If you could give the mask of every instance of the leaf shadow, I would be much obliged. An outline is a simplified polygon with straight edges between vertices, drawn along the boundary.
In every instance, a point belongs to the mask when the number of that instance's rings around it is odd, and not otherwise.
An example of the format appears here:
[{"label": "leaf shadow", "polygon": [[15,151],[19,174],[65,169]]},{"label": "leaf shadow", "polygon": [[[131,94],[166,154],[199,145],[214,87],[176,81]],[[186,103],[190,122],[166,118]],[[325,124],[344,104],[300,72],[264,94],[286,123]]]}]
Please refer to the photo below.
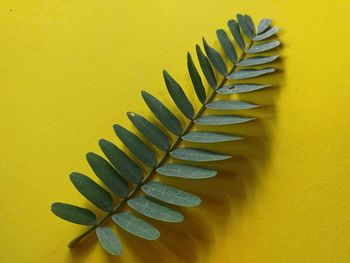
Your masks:
[{"label": "leaf shadow", "polygon": [[[129,262],[131,257],[137,262],[150,263],[155,261],[164,262],[201,262],[200,257],[206,257],[215,242],[221,242],[214,239],[217,233],[224,235],[232,218],[240,218],[244,213],[245,204],[254,199],[256,187],[263,187],[264,176],[268,176],[265,172],[269,164],[274,141],[274,130],[278,122],[278,110],[276,103],[281,87],[284,83],[283,64],[285,59],[280,59],[272,65],[280,69],[276,74],[264,77],[262,83],[272,83],[271,87],[263,90],[231,96],[241,100],[263,105],[263,107],[249,110],[235,112],[234,114],[258,117],[256,121],[230,126],[197,128],[198,130],[215,131],[244,137],[243,140],[225,143],[208,144],[203,147],[193,143],[184,143],[183,146],[197,147],[232,155],[232,159],[213,164],[205,164],[206,167],[220,171],[215,178],[203,180],[184,180],[159,176],[159,180],[199,196],[202,200],[202,204],[195,208],[184,208],[178,209],[184,214],[185,219],[182,223],[176,224],[165,223],[150,219],[138,214],[138,216],[156,227],[161,233],[161,237],[155,241],[146,241],[131,235],[118,228],[114,227],[123,244],[124,252],[121,257],[113,257],[104,252],[105,262]],[[88,237],[85,241],[69,251],[68,262],[86,262],[90,250],[95,248],[97,244],[95,237]]]}]

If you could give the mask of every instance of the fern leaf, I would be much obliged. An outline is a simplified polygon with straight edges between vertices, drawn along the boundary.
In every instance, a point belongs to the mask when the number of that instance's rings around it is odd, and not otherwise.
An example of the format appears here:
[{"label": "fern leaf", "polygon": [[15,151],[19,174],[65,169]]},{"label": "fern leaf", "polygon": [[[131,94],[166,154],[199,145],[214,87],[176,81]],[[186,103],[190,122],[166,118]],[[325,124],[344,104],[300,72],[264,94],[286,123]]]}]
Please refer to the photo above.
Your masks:
[{"label": "fern leaf", "polygon": [[[111,218],[116,225],[133,235],[148,240],[159,239],[160,232],[152,225],[137,216],[137,214],[162,221],[178,223],[184,220],[183,214],[171,207],[172,205],[190,207],[199,205],[201,201],[200,197],[156,180],[156,175],[186,179],[204,179],[214,177],[218,171],[202,167],[203,163],[220,161],[231,159],[230,155],[202,149],[207,144],[228,142],[244,139],[241,137],[215,131],[217,126],[241,124],[255,120],[255,118],[228,114],[212,114],[212,111],[228,111],[254,109],[260,106],[244,101],[216,98],[216,94],[227,95],[245,93],[265,89],[271,85],[259,83],[260,78],[277,70],[273,67],[263,68],[255,67],[275,62],[278,56],[264,53],[273,51],[281,44],[277,39],[260,42],[275,36],[278,31],[278,27],[271,27],[271,19],[261,19],[256,30],[251,16],[238,14],[237,21],[229,20],[227,25],[235,40],[233,43],[222,28],[215,33],[224,52],[223,56],[203,39],[204,54],[200,46],[196,44],[196,52],[201,71],[197,70],[191,55],[187,52],[187,68],[195,93],[202,104],[200,109],[196,110],[179,84],[167,71],[163,71],[166,87],[172,99],[180,111],[189,121],[182,126],[180,118],[158,99],[145,91],[140,92],[148,107],[164,128],[176,136],[174,140],[164,133],[158,123],[154,123],[142,116],[132,112],[126,114],[135,127],[142,134],[142,138],[116,123],[113,128],[118,138],[140,162],[139,164],[132,160],[126,153],[111,142],[101,139],[98,144],[108,160],[92,152],[86,154],[86,159],[96,175],[108,189],[108,191],[87,176],[79,173],[73,173],[69,176],[74,185],[81,194],[98,208],[106,212],[105,216],[98,220],[93,212],[87,209],[64,203],[57,202],[52,204],[51,211],[59,217],[73,223],[92,226],[69,243],[69,247],[73,247],[94,230],[103,248],[112,255],[119,255],[122,251],[121,243],[110,227],[103,226]],[[195,143],[199,148],[181,147],[182,141]],[[201,75],[205,77],[211,89],[207,94]],[[193,131],[193,127],[206,127],[210,125],[213,131],[197,130]],[[161,150],[162,156],[157,161],[154,146]],[[226,58],[232,62],[231,69],[225,64]],[[239,80],[252,79],[259,78],[251,83]],[[180,161],[187,161],[195,165],[184,164]],[[153,144],[148,146],[144,139]],[[113,201],[112,194],[118,197]],[[169,163],[171,157],[176,161]],[[236,45],[241,49],[236,52]],[[219,73],[217,78],[214,69]],[[209,108],[208,114],[203,113]],[[135,215],[129,211],[135,211]],[[246,36],[249,41],[245,42]]]}]

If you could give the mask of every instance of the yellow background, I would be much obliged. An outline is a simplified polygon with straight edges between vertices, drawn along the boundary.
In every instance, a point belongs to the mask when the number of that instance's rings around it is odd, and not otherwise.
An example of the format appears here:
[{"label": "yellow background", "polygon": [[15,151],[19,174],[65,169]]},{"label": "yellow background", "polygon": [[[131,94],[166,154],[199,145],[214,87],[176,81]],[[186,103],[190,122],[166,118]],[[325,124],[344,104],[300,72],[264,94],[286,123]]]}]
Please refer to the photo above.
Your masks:
[{"label": "yellow background", "polygon": [[[350,143],[349,98],[350,76],[349,23],[350,1],[278,1],[274,0],[256,1],[231,0],[223,1],[120,1],[116,0],[84,1],[12,1],[2,0],[0,4],[1,173],[0,262],[259,262],[332,262],[341,263],[350,262],[350,198],[349,153]],[[248,13],[256,20],[270,16],[281,29],[279,36],[284,45],[279,51],[283,62],[277,64],[283,72],[262,81],[275,83],[277,87],[241,97],[247,100],[270,105],[247,113],[261,118],[257,123],[232,127],[232,133],[248,136],[248,140],[230,144],[222,151],[234,153],[236,157],[221,165],[223,173],[208,181],[178,183],[202,197],[204,203],[199,208],[182,209],[186,216],[185,222],[179,225],[155,223],[163,235],[158,242],[141,241],[117,229],[124,246],[124,253],[120,258],[114,259],[106,255],[93,237],[75,250],[67,250],[66,243],[85,228],[62,221],[51,214],[49,205],[54,201],[70,202],[80,205],[88,205],[69,182],[68,174],[72,171],[81,171],[93,176],[84,158],[87,151],[99,152],[97,142],[100,137],[116,141],[111,125],[117,122],[131,128],[125,113],[131,110],[151,117],[140,96],[140,89],[146,89],[173,106],[165,90],[160,71],[166,68],[185,87],[190,98],[195,100],[186,71],[186,51],[194,52],[194,46],[204,36],[217,47],[215,29],[226,26],[226,21],[238,13]]]}]

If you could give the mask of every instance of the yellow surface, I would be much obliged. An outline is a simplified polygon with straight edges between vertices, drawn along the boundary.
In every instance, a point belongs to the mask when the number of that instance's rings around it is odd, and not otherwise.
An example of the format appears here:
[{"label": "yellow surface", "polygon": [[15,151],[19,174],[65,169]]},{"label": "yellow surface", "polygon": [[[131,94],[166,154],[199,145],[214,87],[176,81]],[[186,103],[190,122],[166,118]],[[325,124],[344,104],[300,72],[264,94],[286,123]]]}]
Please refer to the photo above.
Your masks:
[{"label": "yellow surface", "polygon": [[263,80],[279,84],[275,88],[242,97],[247,100],[272,105],[248,113],[262,118],[258,123],[232,127],[232,133],[247,135],[247,141],[229,144],[223,151],[237,154],[234,159],[221,165],[224,172],[214,179],[207,181],[181,183],[185,189],[191,190],[203,198],[203,206],[184,210],[186,221],[178,225],[156,223],[163,235],[159,241],[153,243],[140,240],[118,230],[124,246],[124,253],[116,262],[238,262],[242,263],[301,262],[350,262],[350,200],[349,151],[350,147],[349,96],[350,77],[349,23],[350,5],[348,1],[278,1],[274,0],[256,1],[51,1],[13,1],[1,0],[0,8],[1,165],[0,262],[114,262],[98,245],[94,236],[74,251],[67,250],[66,243],[85,228],[59,220],[50,213],[50,202],[62,201],[89,206],[71,185],[67,175],[72,171],[80,171],[92,175],[83,155],[90,150],[98,152],[97,139],[104,138],[117,141],[111,127],[116,122],[131,127],[124,113],[131,110],[150,116],[140,96],[140,89],[147,89],[171,105],[171,101],[162,82],[161,70],[165,68],[186,87],[191,87],[186,73],[185,56],[203,36],[216,45],[215,29],[225,26],[228,19],[238,12],[251,14],[255,20],[270,16],[281,29],[280,38],[284,45],[280,52],[283,62],[278,65],[284,72]]}]

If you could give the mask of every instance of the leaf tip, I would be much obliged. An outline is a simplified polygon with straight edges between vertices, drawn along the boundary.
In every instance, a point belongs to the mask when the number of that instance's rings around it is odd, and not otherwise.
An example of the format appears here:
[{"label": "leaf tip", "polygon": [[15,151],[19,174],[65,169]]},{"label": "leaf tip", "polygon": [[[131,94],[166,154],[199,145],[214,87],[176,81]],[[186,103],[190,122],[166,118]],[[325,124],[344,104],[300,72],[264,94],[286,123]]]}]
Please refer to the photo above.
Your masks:
[{"label": "leaf tip", "polygon": [[148,95],[150,94],[145,90],[141,90],[141,94],[143,98]]},{"label": "leaf tip", "polygon": [[101,146],[107,143],[107,140],[103,139],[99,139],[98,142],[99,146]]},{"label": "leaf tip", "polygon": [[123,128],[122,126],[118,124],[114,124],[113,127],[114,131],[117,131]]},{"label": "leaf tip", "polygon": [[129,119],[134,117],[137,115],[133,112],[129,112],[131,111],[127,112],[127,115]]}]

